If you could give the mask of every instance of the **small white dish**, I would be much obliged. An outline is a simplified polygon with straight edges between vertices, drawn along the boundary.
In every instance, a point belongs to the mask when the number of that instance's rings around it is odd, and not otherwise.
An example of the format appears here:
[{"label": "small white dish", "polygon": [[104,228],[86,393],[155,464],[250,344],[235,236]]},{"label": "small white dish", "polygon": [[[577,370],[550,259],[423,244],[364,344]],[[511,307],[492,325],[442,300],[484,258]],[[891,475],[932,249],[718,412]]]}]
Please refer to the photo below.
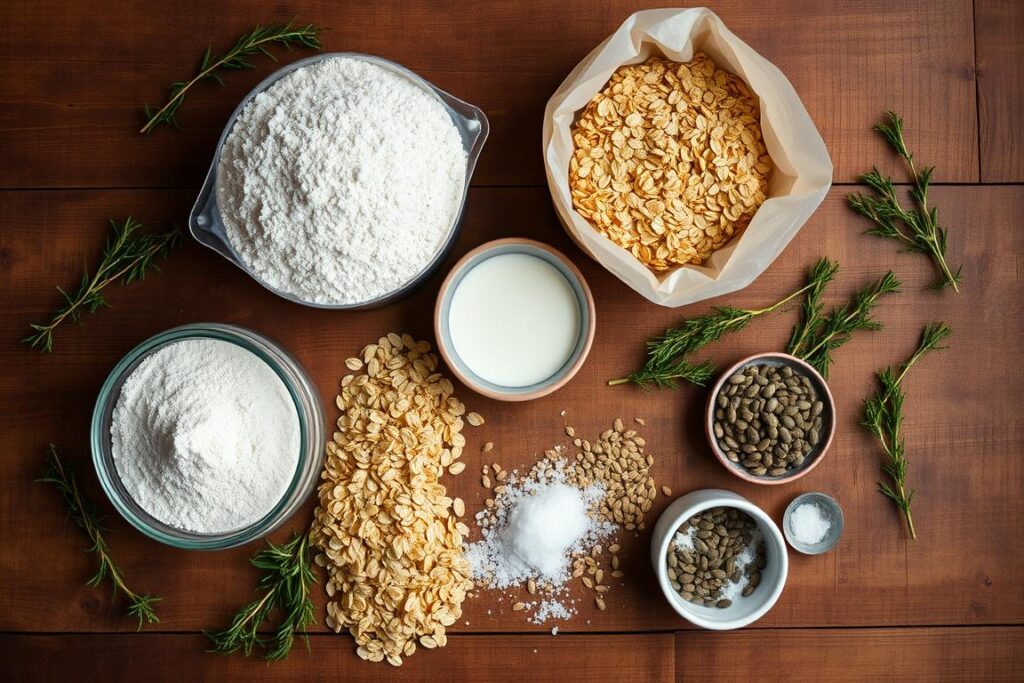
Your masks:
[{"label": "small white dish", "polygon": [[[782,593],[788,574],[788,554],[782,532],[765,512],[745,498],[735,493],[719,489],[703,489],[686,494],[670,504],[657,521],[652,537],[651,552],[652,563],[661,589],[670,606],[685,619],[698,626],[712,630],[730,630],[744,627],[758,620],[772,608]],[[756,522],[764,538],[767,563],[761,574],[761,581],[757,589],[748,597],[736,599],[731,606],[724,608],[699,606],[686,601],[672,588],[668,576],[667,555],[671,541],[680,525],[695,514],[720,506],[736,508],[750,515]]]}]

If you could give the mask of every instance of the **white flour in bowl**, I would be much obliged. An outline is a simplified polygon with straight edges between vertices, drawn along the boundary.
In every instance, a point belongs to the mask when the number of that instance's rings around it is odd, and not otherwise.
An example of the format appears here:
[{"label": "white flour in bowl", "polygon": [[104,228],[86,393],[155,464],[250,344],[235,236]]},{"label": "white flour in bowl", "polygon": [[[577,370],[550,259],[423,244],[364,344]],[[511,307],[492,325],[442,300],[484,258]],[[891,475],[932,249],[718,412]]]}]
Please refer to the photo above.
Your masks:
[{"label": "white flour in bowl", "polygon": [[188,339],[165,346],[141,362],[124,382],[111,418],[112,454],[117,474],[133,500],[153,517],[177,529],[206,534],[233,531],[253,524],[270,512],[283,497],[296,472],[300,448],[299,420],[295,405],[283,381],[260,357],[230,342],[210,339]]},{"label": "white flour in bowl", "polygon": [[352,58],[333,58],[301,68],[277,81],[244,107],[225,143],[218,169],[217,193],[219,208],[229,241],[243,262],[264,282],[305,301],[322,304],[357,304],[377,298],[401,288],[423,271],[441,249],[460,207],[466,172],[466,153],[459,133],[441,101],[408,80],[380,66]]}]

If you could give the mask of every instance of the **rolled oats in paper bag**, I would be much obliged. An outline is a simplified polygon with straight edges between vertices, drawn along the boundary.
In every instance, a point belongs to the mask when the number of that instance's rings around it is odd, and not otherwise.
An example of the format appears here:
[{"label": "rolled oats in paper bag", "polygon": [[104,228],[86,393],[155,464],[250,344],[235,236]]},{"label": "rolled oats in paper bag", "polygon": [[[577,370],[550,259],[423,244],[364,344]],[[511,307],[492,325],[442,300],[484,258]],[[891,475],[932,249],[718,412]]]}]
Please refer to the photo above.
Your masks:
[{"label": "rolled oats in paper bag", "polygon": [[[546,105],[542,143],[548,182],[559,217],[580,247],[632,288],[654,303],[674,308],[746,287],[773,262],[824,198],[831,184],[832,166],[825,144],[785,75],[728,30],[714,13],[705,8],[648,10],[633,14],[571,72]],[[740,166],[721,151],[721,131],[704,131],[703,143],[714,147],[703,163],[696,158],[667,174],[655,170],[656,179],[641,173],[636,161],[629,163],[628,177],[621,158],[607,159],[605,149],[580,150],[577,160],[572,128],[579,119],[603,121],[611,102],[584,111],[595,96],[604,90],[619,66],[644,64],[652,57],[678,62],[697,61],[681,72],[718,84],[717,94],[732,110],[737,129],[726,134],[771,157],[756,164],[756,151]],[[616,123],[592,128],[613,147],[634,145],[629,157],[663,153],[641,144],[636,132],[642,129],[637,114],[629,121],[612,112]],[[590,220],[575,209],[569,180],[571,169],[576,182],[588,183],[580,208],[592,214]],[[679,94],[668,93],[668,102],[658,101],[645,111],[653,117],[671,106],[686,111]],[[759,103],[761,136],[757,139],[756,120],[736,111],[737,102]],[[701,175],[699,206],[678,204],[693,195],[686,193],[691,175]],[[660,126],[683,145],[692,144],[685,129],[661,118]],[[691,248],[685,227],[696,220],[698,228]],[[690,115],[693,127],[701,128],[708,120]],[[720,175],[705,180],[702,168]],[[652,73],[653,88],[659,88],[658,73]],[[600,213],[601,230],[590,221]],[[738,167],[751,175],[732,175]],[[632,82],[642,82],[644,71]]]}]

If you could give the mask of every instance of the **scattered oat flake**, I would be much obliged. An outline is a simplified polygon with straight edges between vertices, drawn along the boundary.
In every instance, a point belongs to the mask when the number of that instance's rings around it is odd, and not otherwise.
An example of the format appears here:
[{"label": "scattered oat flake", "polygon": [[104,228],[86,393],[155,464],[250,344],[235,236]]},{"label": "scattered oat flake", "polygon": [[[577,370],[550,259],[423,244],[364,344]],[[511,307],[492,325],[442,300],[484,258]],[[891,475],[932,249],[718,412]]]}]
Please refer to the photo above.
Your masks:
[{"label": "scattered oat flake", "polygon": [[494,445],[493,442],[488,442],[484,443],[481,450],[483,453],[487,453],[493,450]]},{"label": "scattered oat flake", "polygon": [[475,412],[471,412],[466,415],[466,421],[472,426],[479,426],[483,425],[485,421],[483,417],[479,414]]},{"label": "scattered oat flake", "polygon": [[667,497],[670,497],[672,494],[672,490],[670,487],[666,486],[662,486],[661,489],[662,493]]}]

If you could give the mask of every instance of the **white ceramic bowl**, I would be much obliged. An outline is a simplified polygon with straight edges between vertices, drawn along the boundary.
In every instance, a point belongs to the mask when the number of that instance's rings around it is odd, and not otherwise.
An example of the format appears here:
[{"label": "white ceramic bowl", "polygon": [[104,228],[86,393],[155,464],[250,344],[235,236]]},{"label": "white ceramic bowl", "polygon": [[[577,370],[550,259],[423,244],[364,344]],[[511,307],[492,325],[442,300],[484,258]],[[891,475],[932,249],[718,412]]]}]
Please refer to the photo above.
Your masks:
[{"label": "white ceramic bowl", "polygon": [[[788,556],[783,534],[769,516],[757,506],[738,494],[720,489],[704,489],[691,492],[675,500],[659,518],[654,529],[651,548],[652,563],[661,589],[666,599],[676,612],[695,625],[712,630],[728,630],[744,627],[756,621],[769,611],[782,593],[788,573]],[[718,506],[736,508],[750,515],[756,522],[763,535],[766,549],[766,566],[761,572],[761,580],[758,587],[750,596],[737,598],[730,607],[724,608],[698,606],[683,599],[671,586],[667,573],[667,555],[671,540],[679,526],[691,516]]]}]

